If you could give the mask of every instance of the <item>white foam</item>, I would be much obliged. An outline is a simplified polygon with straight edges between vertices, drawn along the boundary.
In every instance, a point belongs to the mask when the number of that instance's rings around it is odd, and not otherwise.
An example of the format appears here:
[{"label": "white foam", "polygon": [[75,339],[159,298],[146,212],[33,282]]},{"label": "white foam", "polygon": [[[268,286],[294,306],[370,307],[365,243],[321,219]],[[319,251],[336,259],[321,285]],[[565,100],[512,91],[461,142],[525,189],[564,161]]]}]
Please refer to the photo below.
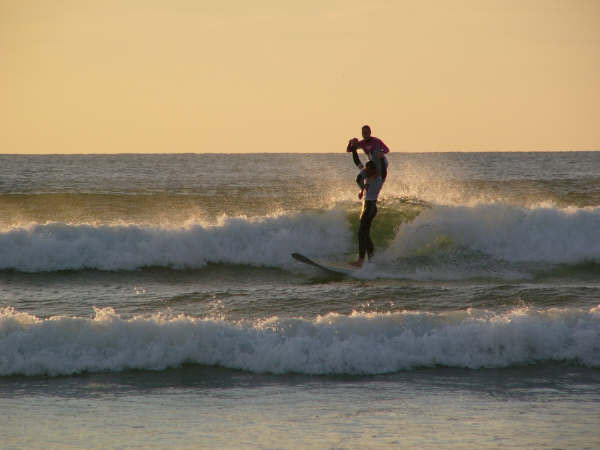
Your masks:
[{"label": "white foam", "polygon": [[87,268],[106,270],[131,270],[146,266],[158,266],[178,268],[188,267],[193,268],[201,267],[210,262],[285,267],[293,264],[289,254],[296,251],[306,252],[314,256],[326,256],[344,254],[351,244],[351,233],[344,213],[340,209],[318,213],[308,213],[256,218],[232,218],[224,217],[215,225],[193,225],[183,228],[144,227],[135,225],[111,226],[76,225],[56,223],[19,228],[0,233],[0,269],[12,269],[27,271],[77,270]]},{"label": "white foam", "polygon": [[412,312],[380,314],[355,313],[350,316],[331,314],[314,320],[273,318],[259,322],[234,324],[225,321],[193,318],[185,316],[169,317],[162,316],[123,318],[110,309],[96,309],[94,318],[57,317],[42,319],[9,308],[0,311],[0,375],[66,375],[84,372],[119,371],[134,369],[161,370],[187,363],[214,365],[263,373],[346,374],[380,374],[422,367],[444,366],[477,369],[552,362],[568,361],[590,367],[600,367],[600,307],[589,310],[570,309],[539,311],[521,309],[503,314],[486,311],[466,311],[438,314]]},{"label": "white foam", "polygon": [[574,208],[562,209],[554,207],[544,207],[528,208],[505,204],[484,204],[473,206],[438,206],[419,215],[414,222],[402,226],[387,254],[387,258],[417,254],[425,248],[437,245],[441,241],[454,247],[465,247],[505,261],[516,262],[576,263],[588,261],[600,262],[600,208]]}]

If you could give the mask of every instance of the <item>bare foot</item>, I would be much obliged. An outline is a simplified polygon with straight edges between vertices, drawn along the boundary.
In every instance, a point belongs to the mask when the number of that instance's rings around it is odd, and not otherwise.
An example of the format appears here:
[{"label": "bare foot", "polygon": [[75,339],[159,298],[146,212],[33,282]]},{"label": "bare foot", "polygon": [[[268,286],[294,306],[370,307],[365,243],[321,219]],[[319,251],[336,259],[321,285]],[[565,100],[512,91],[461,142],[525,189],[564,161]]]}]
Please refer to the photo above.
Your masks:
[{"label": "bare foot", "polygon": [[360,268],[363,265],[364,261],[363,259],[359,259],[359,260],[352,262],[348,263],[352,266]]}]

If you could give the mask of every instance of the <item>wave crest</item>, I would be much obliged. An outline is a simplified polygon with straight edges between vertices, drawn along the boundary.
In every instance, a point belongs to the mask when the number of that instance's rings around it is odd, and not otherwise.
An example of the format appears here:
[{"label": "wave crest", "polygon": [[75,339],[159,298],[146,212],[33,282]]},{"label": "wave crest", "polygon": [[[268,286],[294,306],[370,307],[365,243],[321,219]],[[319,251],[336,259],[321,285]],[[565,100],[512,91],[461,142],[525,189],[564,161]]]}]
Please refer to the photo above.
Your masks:
[{"label": "wave crest", "polygon": [[262,373],[346,374],[381,374],[423,367],[442,366],[477,369],[565,361],[590,367],[600,367],[600,307],[589,310],[571,309],[539,311],[520,309],[503,314],[486,311],[461,311],[450,313],[355,313],[350,316],[331,314],[313,320],[273,318],[259,322],[231,323],[222,320],[202,319],[185,316],[169,317],[158,314],[151,317],[122,318],[111,309],[96,309],[94,318],[55,317],[42,319],[10,309],[0,310],[0,375],[67,375],[84,372],[119,371],[134,369],[161,370],[187,363],[213,365]]},{"label": "wave crest", "polygon": [[415,221],[402,227],[388,253],[398,256],[413,255],[431,246],[444,247],[464,247],[508,262],[539,262],[573,264],[583,262],[600,262],[600,208],[572,208],[562,209],[551,207],[528,208],[505,204],[487,204],[470,207],[463,206],[457,207],[439,206],[425,211],[418,216]]},{"label": "wave crest", "polygon": [[146,227],[134,225],[111,226],[75,225],[56,223],[14,229],[0,234],[0,270],[16,270],[34,272],[45,271],[90,269],[111,270],[131,270],[151,266],[178,268],[198,268],[210,263],[246,264],[250,265],[286,267],[291,264],[290,254],[295,251],[304,251],[319,257],[347,252],[351,239],[346,217],[342,211],[332,210],[319,213],[305,213],[257,218],[235,218],[223,217],[216,226],[193,225],[183,228]]}]

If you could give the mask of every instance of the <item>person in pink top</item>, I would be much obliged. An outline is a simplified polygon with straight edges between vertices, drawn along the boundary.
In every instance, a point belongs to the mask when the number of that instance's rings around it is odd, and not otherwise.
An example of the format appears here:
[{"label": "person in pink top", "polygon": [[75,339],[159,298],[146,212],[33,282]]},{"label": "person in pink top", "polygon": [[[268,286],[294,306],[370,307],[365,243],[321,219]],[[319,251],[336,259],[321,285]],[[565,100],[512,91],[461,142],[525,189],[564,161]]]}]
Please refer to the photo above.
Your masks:
[{"label": "person in pink top", "polygon": [[363,140],[359,141],[356,137],[350,140],[347,147],[347,152],[352,152],[354,162],[358,168],[362,170],[364,167],[357,153],[357,149],[363,149],[369,160],[375,163],[378,171],[381,175],[384,182],[387,175],[388,161],[385,155],[390,151],[383,141],[378,138],[371,135],[371,130],[368,124],[362,127],[362,132]]}]

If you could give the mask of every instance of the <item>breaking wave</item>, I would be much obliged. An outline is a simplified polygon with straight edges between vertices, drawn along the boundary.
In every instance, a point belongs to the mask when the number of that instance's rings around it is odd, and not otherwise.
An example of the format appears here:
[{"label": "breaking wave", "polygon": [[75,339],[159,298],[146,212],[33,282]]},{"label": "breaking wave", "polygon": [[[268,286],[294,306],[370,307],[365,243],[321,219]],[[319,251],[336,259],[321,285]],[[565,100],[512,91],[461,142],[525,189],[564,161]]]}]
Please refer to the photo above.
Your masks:
[{"label": "breaking wave", "polygon": [[310,213],[258,218],[222,218],[217,225],[194,225],[183,228],[146,227],[135,225],[112,226],[74,225],[55,223],[14,229],[0,234],[0,270],[15,270],[31,272],[88,269],[111,270],[133,270],[144,267],[153,266],[176,268],[199,268],[209,263],[244,264],[262,266],[286,266],[290,264],[290,253],[300,250],[320,256],[343,253],[348,250],[351,234],[344,214],[339,211],[328,211],[323,213]]},{"label": "breaking wave", "polygon": [[[14,228],[0,233],[0,270],[15,270],[29,272],[94,269],[101,270],[134,270],[146,267],[164,267],[176,269],[201,268],[208,263],[237,264],[290,269],[295,264],[290,257],[291,252],[299,252],[314,257],[340,261],[350,257],[356,250],[357,212],[338,208],[256,217],[223,217],[211,224],[194,224],[183,227],[169,227],[134,225],[98,225],[53,223]],[[443,279],[470,277],[491,266],[493,271],[499,267],[501,276],[524,270],[518,264],[543,265],[600,263],[600,208],[561,208],[546,206],[531,208],[498,203],[469,206],[419,206],[388,203],[383,204],[374,223],[372,233],[377,249],[375,269],[365,269],[360,272],[368,278],[370,272],[387,277],[412,277],[423,260]]]},{"label": "breaking wave", "polygon": [[9,308],[0,311],[0,375],[68,375],[86,372],[115,372],[135,369],[162,370],[188,363],[218,366],[260,373],[344,374],[363,375],[389,373],[426,367],[496,368],[543,363],[567,363],[600,368],[600,306],[592,309],[557,309],[540,311],[524,308],[505,313],[470,310],[436,314],[419,312],[385,313],[354,313],[348,317],[331,313],[313,320],[298,318],[280,319],[276,317],[261,321],[236,323],[183,316],[171,317],[160,315],[123,318],[111,309],[96,309],[94,318],[58,316],[44,319]]}]

